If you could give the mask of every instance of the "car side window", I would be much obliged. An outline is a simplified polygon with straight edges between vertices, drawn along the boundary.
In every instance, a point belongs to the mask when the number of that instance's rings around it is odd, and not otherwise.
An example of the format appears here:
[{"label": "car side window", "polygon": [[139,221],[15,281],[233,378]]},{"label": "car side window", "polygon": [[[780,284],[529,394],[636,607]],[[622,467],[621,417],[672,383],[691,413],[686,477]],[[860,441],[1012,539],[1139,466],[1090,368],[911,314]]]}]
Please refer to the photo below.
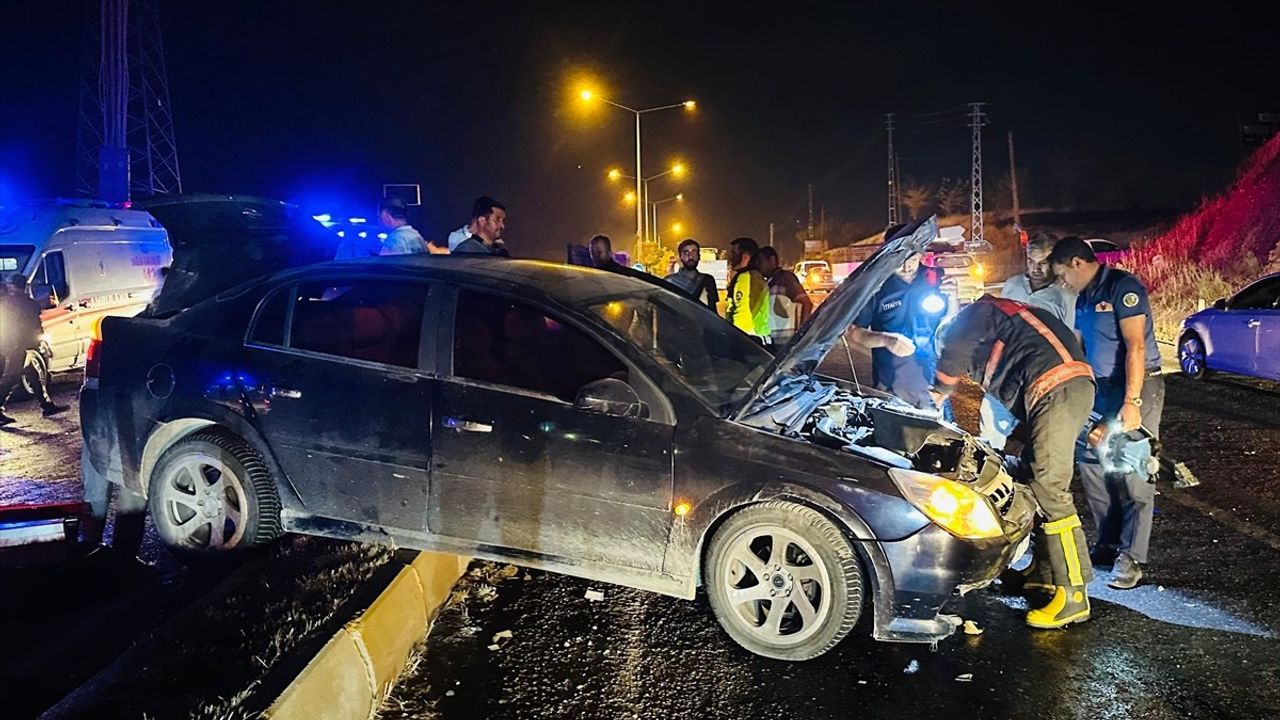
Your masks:
[{"label": "car side window", "polygon": [[289,286],[275,291],[259,306],[250,335],[250,341],[257,344],[281,346],[285,345],[285,331],[289,306],[294,299],[294,286]]},{"label": "car side window", "polygon": [[1260,281],[1245,288],[1233,298],[1229,304],[1229,308],[1238,310],[1253,309],[1274,309],[1277,304],[1277,300],[1280,295],[1280,277],[1268,280]]},{"label": "car side window", "polygon": [[422,322],[428,287],[420,283],[368,280],[340,284],[318,282],[298,284],[295,291],[288,347],[342,357],[410,368],[417,367]]},{"label": "car side window", "polygon": [[590,337],[527,305],[498,296],[462,289],[458,294],[454,332],[453,375],[553,396],[567,402],[573,402],[584,385],[597,380],[611,378],[628,381],[628,369],[616,356]]},{"label": "car side window", "polygon": [[68,297],[69,290],[65,268],[65,261],[62,251],[55,251],[45,255],[36,271],[36,282],[50,286],[56,301],[60,302]]}]

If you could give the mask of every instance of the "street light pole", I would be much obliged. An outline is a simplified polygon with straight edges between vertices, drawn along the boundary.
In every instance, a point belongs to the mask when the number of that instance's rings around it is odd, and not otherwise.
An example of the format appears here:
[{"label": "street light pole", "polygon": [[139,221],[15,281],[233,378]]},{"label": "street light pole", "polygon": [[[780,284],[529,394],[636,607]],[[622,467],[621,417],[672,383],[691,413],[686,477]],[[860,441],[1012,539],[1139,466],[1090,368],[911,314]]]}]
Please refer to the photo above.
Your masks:
[{"label": "street light pole", "polygon": [[598,97],[589,90],[583,90],[580,97],[585,101],[596,99],[606,104],[631,113],[635,116],[636,154],[636,186],[637,202],[636,257],[640,255],[647,233],[645,203],[647,199],[644,194],[642,166],[641,139],[641,115],[649,113],[672,109],[681,108],[692,111],[697,104],[692,100],[687,100],[683,102],[639,110],[617,103],[603,97]]},{"label": "street light pole", "polygon": [[636,173],[637,213],[636,247],[632,262],[638,262],[640,258],[645,235],[644,220],[644,211],[646,199],[643,194],[642,181],[643,175],[641,165],[642,161],[641,146],[641,112],[634,110],[635,116],[636,146]]}]

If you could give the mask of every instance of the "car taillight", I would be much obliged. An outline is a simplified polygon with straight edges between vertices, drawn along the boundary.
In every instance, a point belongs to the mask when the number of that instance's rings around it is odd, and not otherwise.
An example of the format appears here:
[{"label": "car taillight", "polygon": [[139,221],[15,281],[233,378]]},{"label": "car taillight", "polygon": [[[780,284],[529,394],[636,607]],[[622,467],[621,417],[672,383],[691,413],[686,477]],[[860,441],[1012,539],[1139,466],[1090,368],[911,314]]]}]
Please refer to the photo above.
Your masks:
[{"label": "car taillight", "polygon": [[99,377],[101,361],[101,346],[102,342],[100,338],[94,337],[90,341],[86,351],[85,374],[86,379],[90,378],[95,379]]}]

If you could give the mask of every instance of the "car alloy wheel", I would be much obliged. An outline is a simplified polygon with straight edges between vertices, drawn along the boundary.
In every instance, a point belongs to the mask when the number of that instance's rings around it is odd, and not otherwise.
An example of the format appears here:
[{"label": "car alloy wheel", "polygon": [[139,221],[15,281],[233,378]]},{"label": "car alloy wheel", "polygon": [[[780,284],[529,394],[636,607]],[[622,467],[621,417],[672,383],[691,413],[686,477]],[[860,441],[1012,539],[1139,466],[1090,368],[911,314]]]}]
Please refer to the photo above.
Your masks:
[{"label": "car alloy wheel", "polygon": [[734,514],[718,529],[709,550],[704,580],[712,607],[725,631],[744,647],[760,655],[787,660],[802,660],[816,657],[833,647],[850,631],[861,610],[862,574],[853,550],[834,523],[810,507],[788,502],[772,502],[753,506]]},{"label": "car alloy wheel", "polygon": [[158,534],[170,548],[196,555],[218,555],[263,544],[280,535],[279,501],[269,472],[258,454],[243,440],[223,430],[201,430],[178,442],[165,452],[151,474],[148,505]]},{"label": "car alloy wheel", "polygon": [[1179,346],[1179,360],[1180,368],[1185,375],[1193,379],[1202,379],[1207,374],[1206,353],[1202,340],[1196,333],[1190,333],[1183,338]]}]

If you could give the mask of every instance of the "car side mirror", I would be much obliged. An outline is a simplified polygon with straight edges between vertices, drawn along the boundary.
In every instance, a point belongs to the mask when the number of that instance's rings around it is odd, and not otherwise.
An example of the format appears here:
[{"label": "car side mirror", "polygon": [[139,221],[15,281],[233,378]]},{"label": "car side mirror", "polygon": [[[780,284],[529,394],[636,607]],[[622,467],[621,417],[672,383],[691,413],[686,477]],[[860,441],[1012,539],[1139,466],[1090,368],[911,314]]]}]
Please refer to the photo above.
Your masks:
[{"label": "car side mirror", "polygon": [[634,389],[624,381],[612,378],[605,378],[587,384],[579,391],[574,404],[580,410],[618,417],[643,418],[648,417],[648,406],[642,402]]},{"label": "car side mirror", "polygon": [[1213,304],[1214,309],[1221,310],[1227,310],[1227,300],[1224,298],[1220,298],[1215,300]]},{"label": "car side mirror", "polygon": [[36,303],[41,309],[55,307],[52,286],[42,283],[36,283],[31,286],[32,296]]}]

